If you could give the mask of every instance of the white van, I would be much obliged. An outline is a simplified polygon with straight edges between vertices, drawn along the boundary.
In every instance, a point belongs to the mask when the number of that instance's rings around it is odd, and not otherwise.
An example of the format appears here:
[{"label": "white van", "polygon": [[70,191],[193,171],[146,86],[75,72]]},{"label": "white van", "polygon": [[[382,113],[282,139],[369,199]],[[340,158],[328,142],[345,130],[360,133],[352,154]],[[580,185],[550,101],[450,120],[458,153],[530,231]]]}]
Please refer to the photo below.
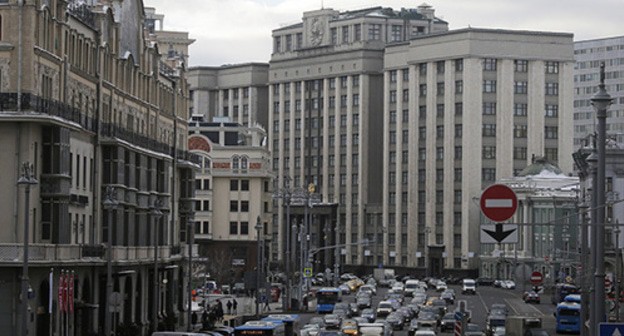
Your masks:
[{"label": "white van", "polygon": [[405,282],[405,291],[404,289],[405,296],[413,296],[414,292],[420,287],[420,280],[410,279]]},{"label": "white van", "polygon": [[476,281],[473,279],[464,279],[462,282],[462,294],[476,294]]}]

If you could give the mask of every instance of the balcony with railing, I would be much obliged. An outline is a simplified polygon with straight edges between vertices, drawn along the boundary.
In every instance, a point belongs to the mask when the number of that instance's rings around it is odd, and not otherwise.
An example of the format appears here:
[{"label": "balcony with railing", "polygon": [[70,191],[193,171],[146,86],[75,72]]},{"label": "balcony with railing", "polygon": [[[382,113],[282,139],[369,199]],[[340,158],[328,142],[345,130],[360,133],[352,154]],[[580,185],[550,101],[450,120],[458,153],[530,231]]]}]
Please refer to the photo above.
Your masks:
[{"label": "balcony with railing", "polygon": [[[57,262],[78,264],[83,263],[104,263],[106,255],[106,245],[97,245],[49,244],[29,244],[29,264],[40,264],[44,265],[57,263]],[[154,257],[154,248],[151,246],[113,246],[112,251],[113,251],[112,258],[114,263],[133,264],[143,264],[152,262]],[[17,266],[22,265],[23,261],[24,252],[22,244],[6,244],[0,244],[0,265],[8,266],[13,265]],[[163,262],[178,260],[187,255],[186,245],[182,246],[159,246],[159,259]],[[196,253],[196,246],[194,246],[194,253]]]}]

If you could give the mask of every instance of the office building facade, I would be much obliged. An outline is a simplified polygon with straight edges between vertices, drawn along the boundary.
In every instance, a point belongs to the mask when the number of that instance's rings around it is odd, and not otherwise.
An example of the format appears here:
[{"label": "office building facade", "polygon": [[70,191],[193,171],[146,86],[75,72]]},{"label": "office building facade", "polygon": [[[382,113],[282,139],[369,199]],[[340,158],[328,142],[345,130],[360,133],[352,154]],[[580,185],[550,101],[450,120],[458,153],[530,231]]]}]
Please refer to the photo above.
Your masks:
[{"label": "office building facade", "polygon": [[613,37],[575,42],[574,49],[576,63],[574,75],[575,90],[574,95],[574,147],[579,148],[583,146],[591,145],[588,137],[596,132],[595,109],[591,105],[590,98],[596,93],[600,79],[600,64],[605,63],[605,88],[614,100],[608,110],[606,130],[608,138],[612,139],[617,143],[624,143],[624,85],[621,80],[624,76],[624,36]]},{"label": "office building facade", "polygon": [[[273,30],[273,49],[269,72],[269,113],[268,117],[269,143],[273,157],[272,168],[276,175],[276,190],[287,191],[291,188],[305,188],[313,184],[321,202],[340,204],[336,243],[345,244],[340,264],[359,265],[366,263],[365,253],[370,254],[369,248],[381,248],[381,240],[376,245],[364,244],[370,233],[382,230],[382,175],[384,162],[382,161],[383,115],[383,71],[384,49],[388,44],[407,40],[416,36],[449,29],[447,23],[435,17],[432,7],[424,5],[417,8],[396,11],[389,8],[377,7],[354,11],[340,12],[330,9],[305,12],[301,23]],[[293,224],[286,218],[287,198],[282,198],[277,202],[273,218],[275,229],[282,237],[277,243],[277,251],[286,251],[287,228]],[[320,244],[328,244],[322,229],[313,225],[313,248]],[[283,254],[277,257],[284,260]]]},{"label": "office building facade", "polygon": [[513,176],[528,165],[533,155],[545,156],[567,173],[572,172],[572,126],[571,117],[573,58],[572,34],[468,28],[418,37],[402,44],[386,48],[384,82],[383,214],[387,225],[383,239],[384,252],[382,256],[384,264],[404,264],[427,268],[432,274],[439,275],[450,269],[476,269],[478,260],[472,258],[479,250],[478,232],[479,212],[478,200],[481,190],[501,178]]}]

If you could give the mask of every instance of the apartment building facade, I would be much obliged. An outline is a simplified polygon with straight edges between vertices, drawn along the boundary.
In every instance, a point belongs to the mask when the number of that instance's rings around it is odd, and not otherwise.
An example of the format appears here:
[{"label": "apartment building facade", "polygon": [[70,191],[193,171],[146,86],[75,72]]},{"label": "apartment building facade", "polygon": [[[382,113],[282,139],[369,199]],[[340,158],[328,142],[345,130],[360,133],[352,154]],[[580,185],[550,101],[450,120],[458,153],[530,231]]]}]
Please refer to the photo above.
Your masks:
[{"label": "apartment building facade", "polygon": [[472,258],[479,250],[478,225],[480,212],[477,200],[482,190],[500,178],[513,176],[529,165],[532,155],[543,156],[556,163],[566,174],[572,172],[572,76],[574,64],[572,34],[468,28],[417,37],[408,42],[386,48],[384,71],[383,166],[383,215],[388,229],[383,231],[384,264],[404,264],[426,268],[434,274],[443,274],[445,269],[477,269],[479,260]]},{"label": "apartment building facade", "polygon": [[624,85],[621,80],[624,76],[624,36],[617,36],[608,38],[580,41],[575,42],[574,49],[576,63],[574,77],[575,90],[574,95],[574,148],[590,145],[588,137],[596,132],[595,110],[591,105],[590,98],[596,93],[600,79],[599,71],[601,63],[605,63],[605,88],[614,100],[608,110],[607,136],[617,143],[624,143]]},{"label": "apartment building facade", "polygon": [[[305,188],[312,183],[323,203],[339,203],[340,228],[334,230],[339,237],[335,241],[345,245],[339,264],[360,265],[365,262],[365,247],[363,243],[367,236],[367,227],[381,230],[382,174],[383,69],[384,48],[390,43],[403,41],[415,36],[448,29],[447,23],[435,17],[432,7],[424,5],[414,9],[393,10],[389,8],[377,7],[354,11],[340,12],[330,9],[305,12],[301,23],[273,30],[273,50],[269,71],[269,107],[268,124],[269,144],[273,157],[272,168],[276,175],[276,189]],[[285,251],[287,229],[291,224],[286,218],[287,199],[281,198],[277,202],[273,218],[275,229],[282,237],[277,243],[277,251]],[[277,257],[284,260],[283,253]],[[378,241],[376,247],[382,247]]]},{"label": "apartment building facade", "polygon": [[[0,70],[1,76],[0,141],[4,149],[0,155],[0,166],[5,177],[1,181],[0,211],[9,215],[3,219],[0,297],[1,304],[0,325],[4,333],[14,335],[24,333],[19,323],[26,317],[28,332],[34,335],[68,334],[83,335],[102,333],[112,298],[121,298],[112,321],[128,326],[141,335],[149,334],[150,325],[161,324],[171,328],[185,324],[184,306],[188,303],[185,295],[187,224],[191,214],[196,164],[187,150],[188,123],[187,85],[181,69],[162,67],[158,47],[144,38],[142,21],[144,17],[142,1],[68,1],[10,0],[0,6],[3,29],[0,38]],[[27,317],[18,308],[21,303],[20,283],[25,249],[29,245],[29,285],[32,289]],[[32,174],[28,201],[22,184],[17,181]],[[72,280],[58,284],[61,272]],[[116,294],[107,298],[107,287]],[[26,162],[32,170],[21,170]],[[109,255],[112,274],[107,271]]]}]

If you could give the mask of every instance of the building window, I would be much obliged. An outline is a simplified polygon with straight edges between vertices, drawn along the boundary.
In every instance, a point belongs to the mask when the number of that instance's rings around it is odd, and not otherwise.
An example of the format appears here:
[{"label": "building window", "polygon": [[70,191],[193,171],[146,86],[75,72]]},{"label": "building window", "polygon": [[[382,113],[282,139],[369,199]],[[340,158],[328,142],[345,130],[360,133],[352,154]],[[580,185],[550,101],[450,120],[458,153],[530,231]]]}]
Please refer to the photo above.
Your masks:
[{"label": "building window", "polygon": [[425,140],[426,138],[426,127],[424,126],[420,126],[419,129],[419,133],[418,138],[421,140]]},{"label": "building window", "polygon": [[436,94],[439,96],[443,96],[445,92],[445,89],[444,82],[438,82],[436,86]]},{"label": "building window", "polygon": [[485,159],[495,159],[496,157],[496,146],[483,146],[482,151],[482,158]]},{"label": "building window", "polygon": [[496,93],[496,80],[484,80],[483,83],[483,93]]},{"label": "building window", "polygon": [[341,88],[346,89],[347,87],[348,80],[348,76],[344,76],[340,77],[340,84]]},{"label": "building window", "polygon": [[546,83],[545,90],[545,94],[548,95],[558,95],[558,83]]},{"label": "building window", "polygon": [[230,203],[230,212],[238,212],[238,201],[234,200],[231,200]]},{"label": "building window", "polygon": [[381,38],[381,24],[371,24],[369,25],[368,38],[370,40],[380,40]]},{"label": "building window", "polygon": [[454,151],[454,159],[457,160],[461,160],[462,158],[462,146],[455,146]]},{"label": "building window", "polygon": [[352,85],[355,89],[355,87],[359,87],[359,79],[360,79],[359,75],[353,75],[352,78]]},{"label": "building window", "polygon": [[281,50],[281,36],[278,36],[274,37],[274,53],[279,53]]},{"label": "building window", "polygon": [[444,176],[443,169],[436,169],[436,182],[443,182],[444,180]]},{"label": "building window", "polygon": [[397,70],[390,70],[389,73],[389,79],[391,83],[396,83],[397,81]]},{"label": "building window", "polygon": [[296,36],[296,47],[297,49],[301,49],[303,46],[303,34],[301,33],[297,33]]},{"label": "building window", "polygon": [[557,139],[558,137],[558,127],[556,126],[545,126],[545,128],[544,135],[545,139]]},{"label": "building window", "polygon": [[[293,46],[292,45],[292,35],[288,34],[290,35],[286,35],[286,51],[291,51]],[[235,97],[233,98],[238,98],[236,97]]]},{"label": "building window", "polygon": [[483,168],[482,171],[482,180],[485,181],[495,181],[496,177],[496,169],[494,168]]},{"label": "building window", "polygon": [[444,125],[437,125],[436,128],[436,136],[438,139],[442,139],[444,136]]},{"label": "building window", "polygon": [[514,60],[514,71],[516,72],[520,72],[524,73],[528,72],[528,60]]},{"label": "building window", "polygon": [[239,185],[238,180],[230,180],[230,191],[237,191],[239,187]]},{"label": "building window", "polygon": [[461,138],[463,135],[463,128],[462,124],[456,124],[455,126],[454,137],[457,138]]},{"label": "building window", "polygon": [[528,105],[527,104],[519,103],[514,103],[514,116],[527,116],[528,109]]},{"label": "building window", "polygon": [[342,43],[344,44],[349,43],[349,27],[347,26],[345,26],[341,28],[342,34]]},{"label": "building window", "polygon": [[354,27],[354,33],[353,40],[356,41],[360,41],[361,39],[361,24],[355,24]]},{"label": "building window", "polygon": [[444,116],[444,104],[437,104],[436,107],[436,116],[439,118],[443,118]]},{"label": "building window", "polygon": [[230,222],[230,235],[237,235],[238,233],[238,224],[239,223],[231,221],[233,222]]},{"label": "building window", "polygon": [[482,131],[482,136],[487,137],[495,137],[496,135],[496,124],[483,124]]},{"label": "building window", "polygon": [[330,32],[331,40],[331,44],[335,45],[339,44],[337,42],[337,28],[333,27],[335,28],[331,28]]},{"label": "building window", "polygon": [[240,223],[240,234],[243,235],[248,235],[249,233],[249,223],[245,221],[244,221]]},{"label": "building window", "polygon": [[462,180],[462,169],[460,168],[455,168],[454,171],[454,182],[461,182]]},{"label": "building window", "polygon": [[443,160],[444,158],[444,147],[436,147],[436,160]]},{"label": "building window", "polygon": [[427,88],[426,84],[420,84],[419,87],[419,94],[421,97],[425,97],[427,93]]},{"label": "building window", "polygon": [[495,115],[496,113],[496,103],[494,102],[484,102],[482,105],[482,111],[483,115]]},{"label": "building window", "polygon": [[514,82],[514,93],[517,94],[527,94],[528,90],[528,83],[525,81],[518,81]]},{"label": "building window", "polygon": [[558,117],[558,105],[554,104],[546,104],[545,107],[545,116],[550,118],[554,118]]},{"label": "building window", "polygon": [[527,158],[527,148],[525,147],[514,147],[513,154],[513,158],[519,160],[526,160]]},{"label": "building window", "polygon": [[462,193],[461,189],[456,189],[458,190],[454,190],[454,203],[457,204],[461,204],[462,198]]},{"label": "building window", "polygon": [[424,169],[419,169],[418,174],[418,182],[425,182],[426,180],[426,170]]},{"label": "building window", "polygon": [[419,160],[423,161],[426,160],[426,149],[424,148],[419,148],[418,156]]},{"label": "building window", "polygon": [[409,80],[409,69],[403,69],[402,72],[402,77],[404,82],[408,82]]},{"label": "building window", "polygon": [[496,71],[497,69],[497,60],[492,58],[487,58],[483,60],[483,67],[484,71]]},{"label": "building window", "polygon": [[527,136],[527,125],[514,125],[514,138],[526,138]]},{"label": "building window", "polygon": [[463,64],[463,59],[458,59],[454,61],[455,69],[456,72],[462,72],[464,67]]},{"label": "building window", "polygon": [[408,123],[409,121],[409,110],[405,109],[402,112],[402,122],[404,123]]},{"label": "building window", "polygon": [[559,62],[553,61],[548,61],[545,63],[546,73],[549,74],[558,74],[559,72]]},{"label": "building window", "polygon": [[459,102],[455,103],[455,115],[457,116],[461,116],[463,113],[463,103]]},{"label": "building window", "polygon": [[396,103],[396,90],[391,90],[389,93],[389,102],[392,103]]},{"label": "building window", "polygon": [[409,103],[409,91],[408,89],[404,89],[402,92],[402,101],[407,103],[408,101]]},{"label": "building window", "polygon": [[463,92],[463,80],[458,80],[456,81],[455,82],[455,93],[458,94],[462,94]]},{"label": "building window", "polygon": [[427,73],[427,64],[425,63],[420,63],[418,66],[419,70],[419,74],[422,76],[425,76]]},{"label": "building window", "polygon": [[558,162],[558,149],[556,148],[545,148],[545,156],[548,161],[553,162]]},{"label": "building window", "polygon": [[422,119],[426,119],[426,114],[427,112],[426,107],[425,105],[421,105],[420,107],[419,105],[419,118]]},{"label": "building window", "polygon": [[352,105],[355,106],[359,106],[359,94],[353,94],[352,99]]},{"label": "building window", "polygon": [[443,61],[437,61],[436,64],[436,70],[438,74],[444,74],[445,68],[445,62]]},{"label": "building window", "polygon": [[395,42],[397,41],[401,41],[402,39],[402,26],[400,25],[392,25],[391,30],[391,41]]}]

